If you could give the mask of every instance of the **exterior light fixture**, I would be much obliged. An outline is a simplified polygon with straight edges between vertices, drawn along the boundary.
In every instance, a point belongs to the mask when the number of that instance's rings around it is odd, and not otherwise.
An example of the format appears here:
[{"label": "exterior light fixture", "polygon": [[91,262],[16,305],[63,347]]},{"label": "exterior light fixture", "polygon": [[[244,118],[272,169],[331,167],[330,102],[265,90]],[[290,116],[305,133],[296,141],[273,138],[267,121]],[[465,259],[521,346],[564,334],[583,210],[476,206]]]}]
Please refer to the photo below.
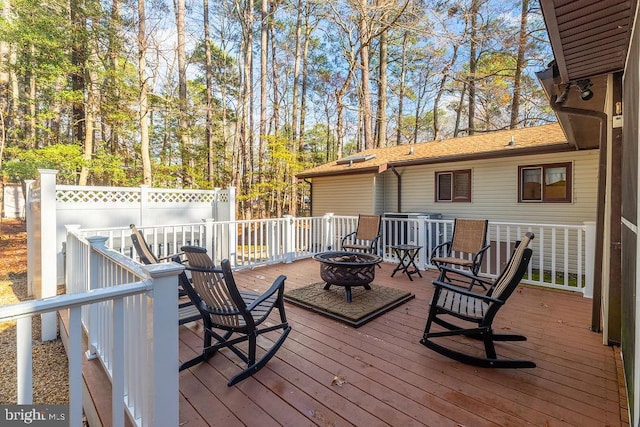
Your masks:
[{"label": "exterior light fixture", "polygon": [[589,100],[593,97],[593,93],[591,89],[592,85],[593,85],[591,81],[592,80],[586,79],[585,80],[581,80],[576,83],[576,84],[580,91],[580,97],[583,101],[587,101]]}]

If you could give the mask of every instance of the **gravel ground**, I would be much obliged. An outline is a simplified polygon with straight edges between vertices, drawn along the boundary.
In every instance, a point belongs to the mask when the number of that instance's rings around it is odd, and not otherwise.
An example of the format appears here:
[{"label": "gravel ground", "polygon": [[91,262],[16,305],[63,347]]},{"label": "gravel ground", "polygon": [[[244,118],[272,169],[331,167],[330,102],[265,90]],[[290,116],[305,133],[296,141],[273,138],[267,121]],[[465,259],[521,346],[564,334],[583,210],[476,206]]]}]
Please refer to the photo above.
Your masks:
[{"label": "gravel ground", "polygon": [[[33,403],[38,404],[68,404],[68,368],[66,354],[60,339],[54,341],[44,342],[40,341],[40,321],[39,316],[33,319],[32,343],[33,347]],[[0,219],[0,306],[7,305],[30,299],[27,294],[26,251],[26,236],[25,223],[19,220],[7,219]],[[16,321],[0,323],[0,404],[13,404],[17,402],[16,377]]]}]

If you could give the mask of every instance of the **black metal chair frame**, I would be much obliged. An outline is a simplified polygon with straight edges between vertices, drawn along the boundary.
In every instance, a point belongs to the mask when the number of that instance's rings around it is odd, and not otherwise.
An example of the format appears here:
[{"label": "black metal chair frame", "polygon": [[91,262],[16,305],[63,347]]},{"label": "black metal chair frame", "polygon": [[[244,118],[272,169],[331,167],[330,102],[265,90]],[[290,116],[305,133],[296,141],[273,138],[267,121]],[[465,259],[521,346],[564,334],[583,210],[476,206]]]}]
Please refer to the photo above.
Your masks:
[{"label": "black metal chair frame", "polygon": [[[286,276],[280,274],[266,292],[259,294],[238,289],[228,260],[223,260],[219,269],[214,267],[204,248],[193,246],[185,246],[180,249],[185,253],[188,261],[186,268],[192,272],[192,283],[184,282],[183,286],[202,315],[204,326],[204,340],[202,353],[190,360],[186,361],[180,366],[180,371],[210,359],[219,349],[228,348],[246,364],[246,368],[231,378],[226,385],[231,386],[259,371],[273,357],[292,329],[287,322],[284,306],[284,287]],[[257,348],[257,336],[277,330],[282,331],[271,347],[258,359],[256,358]],[[262,327],[274,307],[278,309],[280,322],[274,325]],[[237,345],[248,341],[248,348],[245,352]],[[233,334],[240,335],[232,338]]]},{"label": "black metal chair frame", "polygon": [[[526,246],[534,237],[533,233],[526,233],[525,240],[517,246],[505,268],[495,281],[490,281],[485,278],[474,276],[466,272],[457,270],[455,272],[464,276],[470,281],[477,281],[490,287],[487,293],[478,293],[438,280],[434,281],[435,288],[423,337],[420,342],[427,347],[445,356],[464,363],[481,367],[504,368],[532,368],[536,366],[534,362],[522,360],[501,359],[497,357],[494,341],[526,341],[526,336],[514,334],[494,334],[492,327],[495,316],[516,288],[526,272],[533,251]],[[455,350],[433,341],[433,338],[456,336],[461,335],[483,341],[486,357],[478,357]],[[478,325],[474,327],[460,326],[442,318],[445,315]],[[431,328],[434,323],[444,327],[446,331],[433,332]]]}]

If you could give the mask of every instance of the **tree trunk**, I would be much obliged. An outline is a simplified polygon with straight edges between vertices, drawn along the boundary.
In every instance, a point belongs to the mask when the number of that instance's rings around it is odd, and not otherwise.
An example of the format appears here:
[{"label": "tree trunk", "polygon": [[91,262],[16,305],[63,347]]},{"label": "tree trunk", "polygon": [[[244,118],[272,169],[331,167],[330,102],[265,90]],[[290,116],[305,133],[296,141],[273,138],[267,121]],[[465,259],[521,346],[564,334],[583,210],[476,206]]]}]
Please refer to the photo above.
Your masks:
[{"label": "tree trunk", "polygon": [[398,97],[397,131],[396,140],[396,145],[401,145],[402,137],[402,129],[403,107],[404,100],[406,88],[406,54],[408,38],[408,33],[406,30],[403,34],[402,49],[400,69],[400,80],[399,85],[400,85]]},{"label": "tree trunk", "polygon": [[[298,115],[300,75],[302,52],[301,40],[302,26],[302,16],[303,0],[298,0],[297,9],[297,15],[295,33],[296,37],[295,42],[295,56],[293,82],[292,105],[291,136],[292,134],[291,147],[292,158],[296,161],[298,153]],[[297,179],[292,169],[290,176],[290,196],[291,198],[289,212],[292,216],[297,216]]]},{"label": "tree trunk", "polygon": [[[261,188],[265,179],[264,175],[266,151],[265,146],[265,141],[267,134],[267,112],[268,106],[267,102],[268,66],[268,7],[267,0],[262,0],[261,9],[261,21],[260,25],[261,31],[260,62],[260,115],[258,143],[258,183]],[[266,204],[262,201],[259,205],[258,217],[264,217],[264,213],[266,209]]]},{"label": "tree trunk", "polygon": [[376,147],[385,147],[387,139],[387,119],[386,115],[387,101],[387,77],[388,45],[388,30],[386,29],[380,34],[379,83],[377,115],[376,138]]},{"label": "tree trunk", "polygon": [[370,149],[374,148],[372,132],[372,125],[371,121],[372,113],[370,83],[370,71],[369,66],[370,62],[369,53],[370,31],[368,26],[367,17],[365,13],[368,9],[367,0],[361,0],[361,14],[359,18],[360,56],[361,71],[362,105],[362,120],[364,143],[364,149]]},{"label": "tree trunk", "polygon": [[97,73],[99,60],[97,51],[97,47],[93,46],[94,42],[90,48],[90,52],[85,69],[87,70],[86,78],[87,90],[86,112],[85,119],[85,134],[84,139],[83,162],[81,172],[79,176],[78,185],[84,186],[88,184],[89,172],[95,144],[95,125],[99,110],[100,96],[100,89],[98,83],[98,77]]},{"label": "tree trunk", "polygon": [[[30,69],[28,80],[29,87],[28,98],[28,103],[29,119],[27,123],[28,125],[26,134],[28,143],[30,147],[34,148],[38,147],[37,143],[36,130],[37,125],[36,120],[36,99],[37,95],[36,90],[36,76],[34,71]],[[34,46],[30,45],[32,56],[35,54]]]},{"label": "tree trunk", "polygon": [[[121,29],[121,5],[120,0],[113,0],[111,8],[111,18],[109,22],[108,41],[107,53],[108,61],[107,65],[108,71],[104,83],[106,99],[102,102],[110,103],[110,109],[117,110],[122,105],[120,91],[120,80],[119,76],[120,70],[120,56],[122,53],[122,44],[119,40]],[[115,118],[108,121],[104,120],[104,126],[110,124],[109,146],[111,154],[117,154],[120,147],[120,132],[121,120]]]},{"label": "tree trunk", "polygon": [[181,173],[183,186],[189,188],[193,183],[188,171],[188,167],[191,161],[188,151],[189,141],[188,99],[187,98],[186,54],[185,21],[185,0],[174,0],[175,13],[176,17],[177,41],[178,75],[178,107],[179,111],[178,118],[178,136],[180,141],[181,157],[182,161],[181,163],[182,169]]},{"label": "tree trunk", "polygon": [[463,84],[463,87],[461,91],[460,98],[458,105],[456,109],[456,119],[454,131],[454,137],[458,136],[460,132],[460,125],[461,117],[464,101],[465,94],[466,94],[467,83],[466,80]]},{"label": "tree trunk", "polygon": [[436,140],[440,138],[440,131],[441,133],[439,118],[439,106],[446,87],[446,83],[450,72],[456,62],[459,46],[454,44],[451,59],[442,72],[435,98],[433,104],[433,140]]},{"label": "tree trunk", "polygon": [[475,117],[476,95],[476,83],[477,61],[478,33],[477,22],[479,7],[479,0],[472,0],[470,14],[470,47],[469,66],[468,89],[468,135],[473,135],[475,132]]},{"label": "tree trunk", "polygon": [[520,105],[522,72],[524,66],[527,41],[527,24],[528,18],[529,0],[522,0],[521,18],[520,25],[518,48],[514,78],[513,94],[511,108],[510,129],[515,129],[519,121],[519,109]]},{"label": "tree trunk", "polygon": [[[71,59],[74,69],[71,76],[72,89],[74,93],[79,93],[84,94],[85,89],[84,72],[84,65],[86,61],[86,47],[83,32],[78,29],[84,29],[86,25],[86,19],[83,12],[84,4],[83,0],[71,0],[70,7],[70,16],[73,27],[77,29],[73,36]],[[73,138],[76,143],[81,144],[85,134],[84,127],[84,122],[85,114],[83,102],[74,102],[72,106],[72,118]],[[83,99],[83,97],[76,97],[76,99]]]},{"label": "tree trunk", "polygon": [[305,127],[307,107],[306,99],[307,101],[308,79],[309,51],[311,37],[311,33],[313,29],[309,24],[309,7],[307,6],[305,13],[305,21],[304,25],[305,29],[303,50],[302,57],[301,95],[300,114],[299,139],[299,146],[302,151],[305,144]]},{"label": "tree trunk", "polygon": [[204,30],[205,62],[206,109],[205,128],[205,143],[207,147],[207,161],[208,181],[211,188],[215,188],[215,170],[214,166],[215,150],[213,139],[213,104],[212,93],[213,89],[212,78],[212,68],[211,45],[209,22],[209,0],[203,0]]},{"label": "tree trunk", "polygon": [[[272,118],[272,134],[277,137],[279,134],[279,95],[278,91],[279,83],[277,62],[276,49],[276,42],[272,19],[268,23],[271,43],[271,49],[272,53],[271,57],[272,67],[272,90],[273,96],[272,111],[273,109]],[[269,5],[270,9],[270,16],[275,16],[277,5],[277,0],[271,0]]]},{"label": "tree trunk", "polygon": [[140,129],[141,147],[140,146],[143,172],[143,183],[148,186],[152,186],[152,175],[150,155],[149,118],[148,99],[148,91],[146,69],[146,55],[147,51],[146,30],[146,23],[145,0],[138,0],[138,33],[137,37],[138,45],[138,68],[139,78],[138,121]]}]

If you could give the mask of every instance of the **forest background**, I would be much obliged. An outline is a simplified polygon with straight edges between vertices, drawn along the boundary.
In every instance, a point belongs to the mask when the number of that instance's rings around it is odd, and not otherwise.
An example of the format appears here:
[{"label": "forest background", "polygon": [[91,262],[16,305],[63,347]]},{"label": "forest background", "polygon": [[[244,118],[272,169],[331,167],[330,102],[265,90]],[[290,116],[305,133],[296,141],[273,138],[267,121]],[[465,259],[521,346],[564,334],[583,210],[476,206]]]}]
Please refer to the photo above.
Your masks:
[{"label": "forest background", "polygon": [[0,0],[0,167],[4,180],[17,181],[36,178],[38,168],[59,169],[58,182],[66,184],[182,188],[237,187],[239,215],[246,219],[304,213],[309,185],[294,178],[299,171],[365,149],[430,141],[482,132],[543,124],[555,120],[534,72],[545,68],[552,55],[537,0],[202,0]]}]

